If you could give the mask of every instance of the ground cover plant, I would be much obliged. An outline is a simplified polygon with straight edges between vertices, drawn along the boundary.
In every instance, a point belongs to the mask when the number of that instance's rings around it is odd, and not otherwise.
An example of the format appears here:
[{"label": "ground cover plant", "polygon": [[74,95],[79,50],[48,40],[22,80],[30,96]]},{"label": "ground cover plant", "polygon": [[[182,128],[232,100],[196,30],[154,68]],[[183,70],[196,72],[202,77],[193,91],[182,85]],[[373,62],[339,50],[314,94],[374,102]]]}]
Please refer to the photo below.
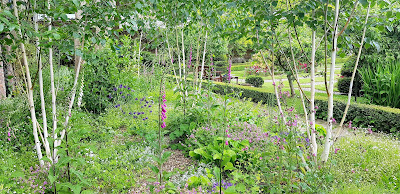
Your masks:
[{"label": "ground cover plant", "polygon": [[[400,3],[394,0],[317,0],[285,1],[267,0],[245,1],[188,1],[166,0],[136,1],[80,1],[11,0],[0,5],[0,193],[251,193],[397,193],[400,176],[400,144],[398,140],[400,125],[400,112],[398,105],[398,74],[397,51],[388,48],[382,58],[380,43],[390,44],[380,38],[389,37],[394,41],[397,36]],[[371,56],[380,56],[378,64],[371,63]],[[363,86],[357,85],[361,78]]]}]

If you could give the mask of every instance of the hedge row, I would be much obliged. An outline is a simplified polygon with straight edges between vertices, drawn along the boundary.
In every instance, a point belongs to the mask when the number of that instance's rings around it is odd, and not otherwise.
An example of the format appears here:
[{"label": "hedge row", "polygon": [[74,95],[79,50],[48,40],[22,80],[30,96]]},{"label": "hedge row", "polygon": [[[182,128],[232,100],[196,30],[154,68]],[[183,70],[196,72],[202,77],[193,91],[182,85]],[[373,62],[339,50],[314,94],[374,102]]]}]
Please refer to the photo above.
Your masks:
[{"label": "hedge row", "polygon": [[[375,131],[380,131],[393,133],[400,130],[400,109],[385,107],[374,105],[352,103],[349,108],[345,123],[352,121],[352,126],[363,127],[371,127]],[[260,102],[272,106],[276,105],[276,101],[274,93],[266,92],[256,88],[241,86],[234,86],[218,83],[216,83],[212,91],[219,94],[232,93],[241,94],[240,98],[251,98],[252,101],[256,103]],[[317,118],[327,120],[328,105],[327,98],[316,96],[315,99],[315,103],[318,108],[316,112]],[[346,101],[336,100],[334,102],[334,118],[339,122],[343,115],[346,105]]]}]

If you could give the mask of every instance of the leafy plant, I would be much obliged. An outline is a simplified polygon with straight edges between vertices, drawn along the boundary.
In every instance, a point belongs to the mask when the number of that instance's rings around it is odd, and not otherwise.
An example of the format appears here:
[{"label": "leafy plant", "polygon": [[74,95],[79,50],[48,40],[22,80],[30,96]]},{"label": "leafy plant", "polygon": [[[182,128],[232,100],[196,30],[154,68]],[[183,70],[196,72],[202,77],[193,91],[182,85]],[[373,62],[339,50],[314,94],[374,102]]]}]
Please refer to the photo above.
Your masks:
[{"label": "leafy plant", "polygon": [[264,79],[262,77],[256,76],[248,76],[247,78],[246,76],[245,82],[250,84],[254,86],[255,87],[261,87],[264,83]]},{"label": "leafy plant", "polygon": [[363,90],[365,96],[369,99],[371,103],[381,105],[388,106],[396,108],[400,108],[400,73],[400,62],[393,63],[385,64],[378,63],[375,68],[369,67],[365,68],[360,71],[364,84]]}]

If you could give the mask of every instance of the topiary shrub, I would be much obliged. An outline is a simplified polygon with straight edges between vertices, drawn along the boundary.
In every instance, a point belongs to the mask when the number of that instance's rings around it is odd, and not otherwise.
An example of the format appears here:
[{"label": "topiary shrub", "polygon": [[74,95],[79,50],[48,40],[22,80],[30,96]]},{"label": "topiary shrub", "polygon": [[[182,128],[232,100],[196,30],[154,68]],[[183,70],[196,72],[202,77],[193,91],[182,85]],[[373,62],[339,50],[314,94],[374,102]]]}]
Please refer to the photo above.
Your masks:
[{"label": "topiary shrub", "polygon": [[258,76],[248,76],[245,80],[245,82],[254,86],[255,87],[261,87],[264,83],[264,81],[262,77]]},{"label": "topiary shrub", "polygon": [[[348,93],[351,80],[355,64],[356,63],[354,58],[352,58],[345,63],[341,69],[341,78],[338,79],[338,88],[339,92],[344,93]],[[352,96],[360,96],[360,91],[362,87],[362,80],[359,73],[357,71],[355,77],[353,84],[352,91]],[[359,66],[357,67],[360,67],[360,63]]]},{"label": "topiary shrub", "polygon": [[[351,79],[351,77],[342,77],[338,79],[337,85],[339,92],[344,93],[348,93],[350,85]],[[355,95],[359,96],[361,88],[361,83],[363,83],[355,78],[354,83],[353,81],[352,94],[354,97]]]}]

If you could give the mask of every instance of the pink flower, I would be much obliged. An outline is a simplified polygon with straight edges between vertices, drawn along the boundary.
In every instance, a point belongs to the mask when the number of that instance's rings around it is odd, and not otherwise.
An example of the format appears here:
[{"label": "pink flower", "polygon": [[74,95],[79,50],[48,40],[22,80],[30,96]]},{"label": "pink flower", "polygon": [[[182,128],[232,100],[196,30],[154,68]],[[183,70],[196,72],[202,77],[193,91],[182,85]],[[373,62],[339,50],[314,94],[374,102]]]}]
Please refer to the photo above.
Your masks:
[{"label": "pink flower", "polygon": [[365,171],[368,172],[369,171],[366,167]]},{"label": "pink flower", "polygon": [[336,148],[334,152],[336,155],[337,153],[340,149],[341,148]]},{"label": "pink flower", "polygon": [[353,173],[355,173],[355,171],[353,170],[350,171]]},{"label": "pink flower", "polygon": [[226,139],[225,144],[226,145],[228,145],[228,141]]},{"label": "pink flower", "polygon": [[8,137],[12,136],[11,135],[9,131],[8,133]]},{"label": "pink flower", "polygon": [[262,160],[262,157],[258,158],[261,160]]}]

